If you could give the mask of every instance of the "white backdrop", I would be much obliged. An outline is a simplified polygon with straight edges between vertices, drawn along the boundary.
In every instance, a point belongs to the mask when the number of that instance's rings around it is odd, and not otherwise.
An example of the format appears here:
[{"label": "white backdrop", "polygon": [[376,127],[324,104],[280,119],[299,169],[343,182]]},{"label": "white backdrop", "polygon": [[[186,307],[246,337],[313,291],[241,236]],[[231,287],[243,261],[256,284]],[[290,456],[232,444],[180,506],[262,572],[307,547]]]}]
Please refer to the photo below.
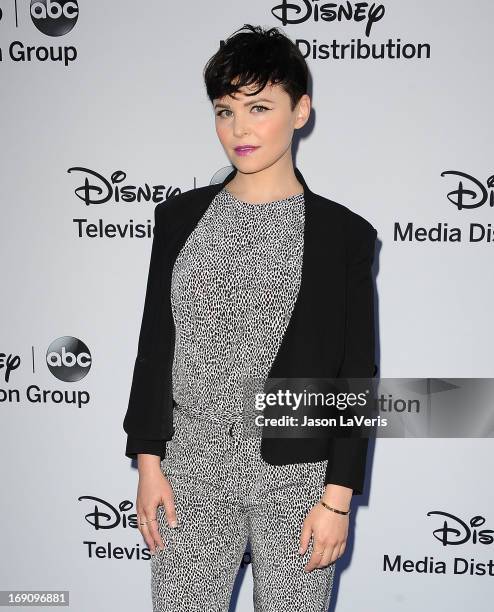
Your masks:
[{"label": "white backdrop", "polygon": [[[323,2],[291,0],[303,9],[301,23],[281,22],[284,11],[291,21],[294,13],[282,2],[133,2],[126,0],[64,2],[68,18],[42,17],[40,3],[55,11],[57,2],[0,1],[2,272],[0,379],[2,490],[0,590],[68,590],[73,612],[150,610],[150,572],[145,543],[134,523],[137,470],[124,455],[125,437],[121,424],[127,405],[145,289],[154,205],[175,190],[208,184],[217,171],[230,165],[214,132],[213,113],[202,82],[202,67],[224,38],[245,23],[280,26],[303,49],[317,44],[319,51],[306,57],[313,76],[313,120],[294,149],[295,161],[312,190],[345,205],[366,217],[378,230],[376,261],[378,361],[382,377],[493,377],[492,280],[493,219],[490,150],[492,134],[492,28],[494,5],[486,0],[392,0],[382,4],[335,2],[351,11],[362,5],[362,19],[322,20],[316,11]],[[354,499],[349,546],[338,566],[330,609],[340,612],[454,611],[491,609],[493,543],[478,541],[478,530],[494,528],[491,439],[378,440],[369,451],[366,493]],[[232,610],[251,611],[251,569],[246,556]],[[444,544],[435,536],[446,520],[430,511],[446,513],[449,528],[462,525],[454,543]],[[433,228],[462,230],[460,241],[433,241]],[[139,188],[151,195],[125,200],[115,186]],[[352,52],[361,44],[384,56],[357,58]],[[55,359],[65,350],[80,357],[77,365]],[[484,239],[470,240],[471,223],[477,237],[484,227]],[[144,235],[130,233],[141,223]]]}]

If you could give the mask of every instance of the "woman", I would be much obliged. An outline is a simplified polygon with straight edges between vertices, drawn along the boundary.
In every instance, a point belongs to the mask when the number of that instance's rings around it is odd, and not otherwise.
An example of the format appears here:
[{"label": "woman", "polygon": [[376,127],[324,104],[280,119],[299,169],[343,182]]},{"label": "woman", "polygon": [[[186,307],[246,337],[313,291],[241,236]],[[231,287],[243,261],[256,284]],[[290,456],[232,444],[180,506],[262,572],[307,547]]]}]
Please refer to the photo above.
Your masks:
[{"label": "woman", "polygon": [[374,342],[371,268],[376,231],[367,221],[345,207],[312,193],[291,157],[292,132],[306,124],[312,107],[307,92],[308,66],[295,45],[278,30],[247,25],[234,33],[208,62],[204,74],[208,95],[213,105],[217,135],[235,169],[222,183],[184,192],[155,207],[155,229],[137,358],[124,428],[128,435],[126,455],[138,459],[139,481],[136,506],[139,528],[151,551],[153,611],[228,610],[233,585],[248,539],[251,545],[255,611],[326,611],[332,589],[335,564],[346,548],[351,494],[362,492],[367,444],[365,439],[316,440],[248,437],[243,427],[245,377],[308,376],[372,376],[374,372]]}]

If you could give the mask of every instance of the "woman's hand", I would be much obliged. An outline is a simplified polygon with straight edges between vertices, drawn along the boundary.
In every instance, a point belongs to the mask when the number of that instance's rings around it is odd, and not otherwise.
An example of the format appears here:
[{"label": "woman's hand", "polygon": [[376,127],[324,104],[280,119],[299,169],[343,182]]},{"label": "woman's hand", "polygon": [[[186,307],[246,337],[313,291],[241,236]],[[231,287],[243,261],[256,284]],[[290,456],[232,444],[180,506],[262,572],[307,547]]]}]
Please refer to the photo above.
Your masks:
[{"label": "woman's hand", "polygon": [[[160,504],[164,506],[166,518],[170,527],[177,527],[177,521],[173,491],[169,481],[164,475],[161,470],[158,463],[158,467],[152,466],[147,466],[146,469],[139,470],[139,480],[136,504],[138,528],[147,544],[152,554],[156,554],[156,546],[162,550],[164,549],[164,544],[158,529],[157,516],[157,508]],[[140,523],[147,523],[143,525]]]},{"label": "woman's hand", "polygon": [[[301,532],[299,553],[303,555],[306,551],[312,535],[313,535],[313,548],[311,556],[304,570],[309,572],[316,568],[323,568],[330,564],[343,555],[346,545],[348,535],[349,519],[349,515],[342,515],[331,511],[325,508],[322,504],[318,503],[310,510],[303,523]],[[324,551],[323,555],[317,554]]]}]

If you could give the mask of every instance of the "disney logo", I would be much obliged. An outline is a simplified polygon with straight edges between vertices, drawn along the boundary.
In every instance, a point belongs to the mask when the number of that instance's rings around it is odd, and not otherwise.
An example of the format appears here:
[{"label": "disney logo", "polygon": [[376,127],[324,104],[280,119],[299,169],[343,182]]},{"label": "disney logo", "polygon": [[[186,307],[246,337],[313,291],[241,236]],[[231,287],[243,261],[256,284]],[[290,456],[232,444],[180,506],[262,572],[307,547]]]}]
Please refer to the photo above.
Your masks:
[{"label": "disney logo", "polygon": [[5,368],[5,382],[9,382],[11,372],[19,367],[21,361],[19,356],[10,354],[8,356],[6,353],[0,352],[0,370]]},{"label": "disney logo", "polygon": [[[465,188],[461,179],[459,182],[458,189],[452,191],[447,194],[448,199],[460,210],[465,208],[470,209],[478,208],[483,205],[489,200],[489,206],[494,207],[494,194],[492,190],[494,186],[494,175],[491,175],[486,182],[487,188],[479,181],[472,176],[459,171],[443,171],[440,176],[450,175],[459,176],[464,178],[471,182],[471,189]],[[464,203],[465,196],[468,196],[474,202],[468,203]],[[487,190],[491,189],[490,194]]]},{"label": "disney logo", "polygon": [[385,13],[384,5],[376,5],[374,2],[370,7],[368,2],[357,2],[353,3],[349,1],[344,4],[339,5],[335,2],[329,2],[321,4],[316,0],[303,0],[288,2],[284,0],[279,4],[274,6],[271,10],[272,15],[280,21],[282,25],[302,23],[311,19],[315,22],[322,21],[330,22],[335,21],[349,21],[354,20],[355,22],[366,21],[365,35],[369,36],[373,24],[382,19]]},{"label": "disney logo", "polygon": [[72,167],[67,170],[68,173],[78,171],[86,174],[83,185],[75,189],[75,195],[87,205],[94,204],[104,204],[113,198],[115,202],[132,202],[151,201],[156,203],[182,192],[178,187],[172,188],[171,186],[164,192],[166,186],[162,185],[149,186],[146,182],[144,187],[129,185],[123,186],[122,184],[128,175],[123,171],[119,169],[111,174],[110,180],[105,179],[105,177],[95,171],[82,167]]},{"label": "disney logo", "polygon": [[120,525],[125,528],[130,527],[137,528],[137,513],[128,514],[129,511],[134,508],[134,504],[128,500],[124,500],[115,507],[111,504],[103,499],[92,496],[80,496],[77,501],[86,500],[90,500],[95,502],[93,511],[84,516],[85,520],[97,530],[102,529],[113,529]]},{"label": "disney logo", "polygon": [[443,516],[451,519],[449,523],[447,519],[443,522],[442,527],[433,531],[434,537],[440,541],[444,546],[449,545],[460,545],[470,541],[474,544],[492,544],[494,540],[493,534],[494,530],[488,529],[479,530],[478,528],[485,524],[485,518],[481,516],[475,516],[471,518],[468,524],[461,520],[460,518],[446,512],[436,511],[429,511],[426,516],[435,515]]}]

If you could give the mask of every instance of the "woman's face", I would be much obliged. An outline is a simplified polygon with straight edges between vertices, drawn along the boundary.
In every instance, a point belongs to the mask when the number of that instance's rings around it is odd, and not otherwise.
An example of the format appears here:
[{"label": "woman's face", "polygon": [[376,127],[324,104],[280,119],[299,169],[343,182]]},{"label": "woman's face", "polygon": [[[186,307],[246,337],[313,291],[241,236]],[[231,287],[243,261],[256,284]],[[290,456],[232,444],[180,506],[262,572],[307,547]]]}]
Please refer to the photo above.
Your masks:
[{"label": "woman's face", "polygon": [[[310,98],[306,93],[299,101],[292,112],[290,105],[290,97],[281,86],[269,84],[255,96],[246,96],[246,92],[255,91],[256,87],[242,88],[239,92],[213,100],[213,107],[215,114],[215,127],[220,141],[231,163],[242,172],[256,172],[270,166],[281,158],[290,148],[294,129],[301,127],[305,124],[310,113]],[[242,152],[235,148],[247,145],[257,148]]]}]

